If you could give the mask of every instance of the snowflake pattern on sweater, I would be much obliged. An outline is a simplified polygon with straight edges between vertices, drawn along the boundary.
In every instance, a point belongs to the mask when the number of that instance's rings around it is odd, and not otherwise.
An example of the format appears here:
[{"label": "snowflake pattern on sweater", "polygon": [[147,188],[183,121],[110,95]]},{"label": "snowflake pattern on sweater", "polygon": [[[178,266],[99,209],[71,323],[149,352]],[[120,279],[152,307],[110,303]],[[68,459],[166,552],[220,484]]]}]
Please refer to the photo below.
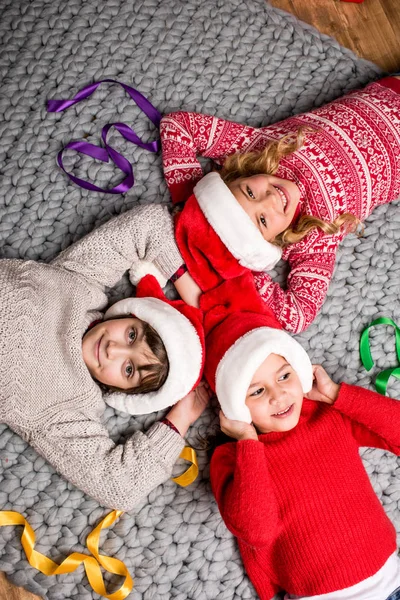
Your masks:
[{"label": "snowflake pattern on sweater", "polygon": [[[311,112],[298,115],[265,128],[255,128],[202,114],[178,112],[164,117],[161,123],[161,134],[164,174],[174,203],[185,201],[192,194],[194,186],[204,173],[197,157],[202,156],[222,165],[226,156],[238,151],[260,150],[271,140],[278,139],[304,125],[312,128],[301,148],[281,161],[276,176],[294,181],[301,190],[300,215],[312,215],[330,222],[347,211],[364,220],[376,206],[395,200],[400,196],[400,79],[386,78],[377,83],[370,84],[364,90],[356,91]],[[345,234],[326,235],[321,230],[313,230],[300,242],[289,245],[283,252],[283,258],[289,262],[290,270],[285,291],[266,273],[254,273],[256,286],[263,299],[272,309],[284,328],[298,334],[311,324],[323,304],[334,269],[337,249]]]}]

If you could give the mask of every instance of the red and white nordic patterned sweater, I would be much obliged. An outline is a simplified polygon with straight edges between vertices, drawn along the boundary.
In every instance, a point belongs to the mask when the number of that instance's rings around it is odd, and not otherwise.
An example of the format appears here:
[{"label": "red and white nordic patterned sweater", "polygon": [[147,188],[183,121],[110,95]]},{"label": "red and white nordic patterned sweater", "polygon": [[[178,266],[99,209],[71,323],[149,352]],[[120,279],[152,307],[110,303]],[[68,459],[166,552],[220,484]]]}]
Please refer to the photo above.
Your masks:
[{"label": "red and white nordic patterned sweater", "polygon": [[288,432],[259,435],[259,441],[245,440],[217,447],[211,461],[210,475],[212,488],[222,516],[229,530],[236,536],[245,568],[261,600],[269,600],[279,591],[284,590],[294,595],[311,596],[341,590],[363,581],[377,572],[396,550],[396,533],[372,487],[359,455],[360,445],[386,449],[400,456],[400,402],[361,388],[342,384],[334,406],[304,399],[299,425]]},{"label": "red and white nordic patterned sweater", "polygon": [[[165,116],[160,123],[164,173],[174,204],[188,199],[196,182],[204,175],[197,156],[205,156],[222,165],[225,157],[239,150],[245,151],[263,148],[270,139],[277,139],[305,124],[317,128],[317,132],[308,135],[302,148],[281,161],[277,176],[295,181],[301,190],[301,205],[296,218],[302,214],[313,215],[330,222],[347,211],[364,220],[377,205],[396,200],[400,194],[400,79],[387,78],[308,113],[301,114],[270,126],[258,129],[203,114],[179,112]],[[283,258],[289,261],[290,270],[285,291],[267,273],[255,273],[255,282],[261,296],[270,306],[285,329],[295,333],[303,331],[314,319],[323,303],[333,273],[337,248],[345,233],[329,236],[318,230],[314,230],[301,241],[290,245],[284,250]]]}]

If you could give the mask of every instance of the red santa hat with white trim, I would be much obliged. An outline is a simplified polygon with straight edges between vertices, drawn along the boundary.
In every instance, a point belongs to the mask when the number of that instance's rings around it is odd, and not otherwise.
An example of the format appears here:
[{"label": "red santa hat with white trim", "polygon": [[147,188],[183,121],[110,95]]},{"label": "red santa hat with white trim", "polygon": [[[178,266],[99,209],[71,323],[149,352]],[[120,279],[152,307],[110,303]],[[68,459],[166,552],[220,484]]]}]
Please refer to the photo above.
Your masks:
[{"label": "red santa hat with white trim", "polygon": [[270,271],[281,258],[281,248],[265,240],[259,230],[245,211],[217,172],[212,172],[203,177],[195,186],[193,195],[189,198],[176,218],[175,233],[177,244],[190,273],[204,292],[212,289],[224,280],[239,276],[248,270],[259,271]]},{"label": "red santa hat with white trim", "polygon": [[313,379],[312,365],[307,353],[293,337],[284,331],[272,312],[264,303],[256,291],[252,275],[248,273],[236,279],[226,281],[217,288],[202,295],[201,306],[206,312],[205,319],[206,343],[206,360],[204,374],[211,388],[215,391],[223,412],[228,418],[251,423],[250,412],[245,403],[247,392],[254,374],[268,356],[272,354],[282,355],[298,374],[304,394],[311,390]]},{"label": "red santa hat with white trim", "polygon": [[138,283],[136,290],[136,297],[126,298],[112,305],[105,313],[104,319],[128,316],[134,316],[146,322],[155,329],[161,338],[167,353],[169,364],[169,369],[166,381],[157,391],[139,394],[127,394],[123,392],[111,392],[104,395],[105,402],[120,411],[138,415],[151,413],[169,407],[187,395],[199,382],[202,376],[204,364],[204,341],[203,316],[200,310],[187,304],[181,300],[171,300],[167,299],[155,277],[148,275]]}]

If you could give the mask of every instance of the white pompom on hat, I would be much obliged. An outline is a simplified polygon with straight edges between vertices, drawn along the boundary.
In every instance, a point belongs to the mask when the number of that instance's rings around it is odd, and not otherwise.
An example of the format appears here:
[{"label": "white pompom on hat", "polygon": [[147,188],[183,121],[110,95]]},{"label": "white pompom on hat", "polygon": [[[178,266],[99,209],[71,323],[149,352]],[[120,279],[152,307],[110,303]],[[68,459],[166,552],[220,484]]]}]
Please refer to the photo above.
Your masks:
[{"label": "white pompom on hat", "polygon": [[110,307],[104,315],[105,320],[117,317],[134,316],[148,323],[159,335],[165,347],[169,363],[169,369],[167,379],[158,391],[138,394],[127,394],[122,391],[109,392],[104,395],[105,402],[118,410],[132,414],[148,414],[171,406],[184,397],[199,383],[202,375],[204,363],[204,344],[203,317],[201,311],[179,300],[172,301],[167,299],[155,278],[150,274],[141,280],[136,289],[137,296],[119,301]]},{"label": "white pompom on hat", "polygon": [[223,412],[228,418],[251,423],[250,412],[245,403],[248,390],[254,374],[268,356],[272,354],[283,356],[296,372],[299,377],[304,395],[311,390],[313,379],[312,365],[307,353],[293,337],[284,331],[272,312],[263,302],[255,290],[251,275],[226,282],[217,289],[204,295],[203,306],[208,311],[205,318],[206,340],[206,353],[205,376],[211,388],[215,391]]}]

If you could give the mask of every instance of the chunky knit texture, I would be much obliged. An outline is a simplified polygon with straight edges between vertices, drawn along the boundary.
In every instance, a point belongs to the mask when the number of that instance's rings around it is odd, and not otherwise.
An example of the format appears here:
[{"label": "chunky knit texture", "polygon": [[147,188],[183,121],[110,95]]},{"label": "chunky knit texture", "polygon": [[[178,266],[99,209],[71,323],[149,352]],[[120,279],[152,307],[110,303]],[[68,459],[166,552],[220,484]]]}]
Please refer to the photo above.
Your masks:
[{"label": "chunky knit texture", "polygon": [[[1,163],[0,240],[2,257],[50,261],[64,248],[104,222],[138,204],[168,202],[169,195],[162,173],[161,157],[125,143],[118,134],[109,132],[110,144],[134,163],[135,185],[127,195],[112,195],[90,192],[73,184],[56,165],[57,153],[67,141],[83,139],[98,146],[102,125],[118,121],[129,124],[146,142],[156,138],[156,131],[119,85],[102,84],[91,97],[62,113],[45,113],[47,99],[70,98],[85,85],[105,78],[117,79],[140,90],[164,114],[179,110],[204,112],[259,127],[320,106],[379,77],[381,71],[305,23],[261,0],[85,0],[20,2],[3,0],[0,24],[0,63],[2,82],[0,99]],[[124,561],[136,582],[129,600],[252,600],[258,597],[245,573],[235,540],[222,522],[210,490],[206,452],[198,452],[200,473],[194,484],[182,489],[169,479],[101,536],[101,551]],[[361,368],[358,353],[359,332],[368,319],[379,313],[400,318],[400,305],[396,302],[400,260],[396,245],[400,235],[396,205],[385,205],[375,210],[368,223],[368,236],[358,241],[353,235],[344,239],[327,299],[315,323],[301,335],[301,342],[312,358],[322,363],[336,380],[371,382],[371,375]],[[57,474],[51,466],[6,425],[0,425],[0,508],[21,511],[32,524],[38,539],[38,549],[59,561],[72,550],[85,551],[86,537],[108,510]],[[48,600],[99,600],[81,571],[48,578],[29,567],[20,542],[21,527],[0,529],[0,568],[15,583]],[[396,456],[372,449],[364,456],[376,490],[383,496],[386,509],[400,530],[400,513],[397,502],[400,483],[395,473]],[[71,172],[104,188],[121,182],[121,173],[106,164],[66,151],[64,164]],[[121,442],[136,431],[145,431],[163,415],[156,414],[133,417],[107,407],[103,420],[113,440]],[[386,331],[378,330],[374,338],[373,354],[379,368],[396,363],[396,355],[387,356]],[[189,441],[198,449],[198,430],[204,437],[213,429],[214,410],[206,410],[189,433]],[[386,268],[377,268],[375,260],[376,247]],[[120,299],[129,291],[117,289],[112,299]]]},{"label": "chunky knit texture", "polygon": [[[268,141],[296,131],[304,124],[318,131],[308,135],[302,148],[281,161],[277,176],[297,182],[301,192],[301,205],[298,215],[313,215],[331,223],[338,215],[349,212],[364,220],[376,206],[396,200],[400,193],[400,80],[387,78],[380,84],[370,84],[365,90],[352,93],[312,112],[296,116],[271,126],[258,129],[206,115],[180,112],[163,117],[161,128],[164,172],[173,201],[177,203],[188,199],[195,183],[204,175],[197,155],[223,163],[225,157],[237,151],[261,150]],[[255,274],[256,285],[262,297],[271,307],[284,328],[295,333],[303,331],[315,318],[324,300],[334,269],[337,249],[345,234],[327,235],[322,231],[314,229],[301,241],[288,246],[282,255],[291,268],[285,290],[266,273]],[[216,260],[212,266],[204,258],[205,268],[215,268]],[[190,238],[190,224],[186,235]],[[180,247],[185,259],[184,246]]]},{"label": "chunky knit texture", "polygon": [[334,407],[305,399],[298,425],[290,432],[259,435],[259,441],[245,440],[218,447],[213,455],[210,472],[212,487],[225,524],[237,538],[245,568],[257,591],[261,600],[269,600],[276,592],[284,590],[295,595],[315,595],[335,591],[352,586],[376,573],[396,549],[395,530],[375,494],[359,456],[359,447],[368,446],[387,450],[400,455],[400,436],[399,432],[400,402],[360,388],[342,384]]},{"label": "chunky knit texture", "polygon": [[103,505],[124,510],[130,510],[155,487],[168,478],[183,445],[182,438],[165,425],[155,423],[147,433],[137,432],[123,444],[115,445],[101,421],[105,406],[100,389],[93,380],[82,358],[82,336],[91,322],[100,317],[107,304],[106,287],[115,285],[125,272],[141,260],[152,261],[166,277],[174,273],[182,262],[174,241],[170,215],[167,208],[156,205],[136,208],[110,221],[64,251],[50,264],[10,259],[0,260],[0,288],[1,292],[0,345],[1,362],[0,379],[0,419],[27,441],[65,477]]}]

